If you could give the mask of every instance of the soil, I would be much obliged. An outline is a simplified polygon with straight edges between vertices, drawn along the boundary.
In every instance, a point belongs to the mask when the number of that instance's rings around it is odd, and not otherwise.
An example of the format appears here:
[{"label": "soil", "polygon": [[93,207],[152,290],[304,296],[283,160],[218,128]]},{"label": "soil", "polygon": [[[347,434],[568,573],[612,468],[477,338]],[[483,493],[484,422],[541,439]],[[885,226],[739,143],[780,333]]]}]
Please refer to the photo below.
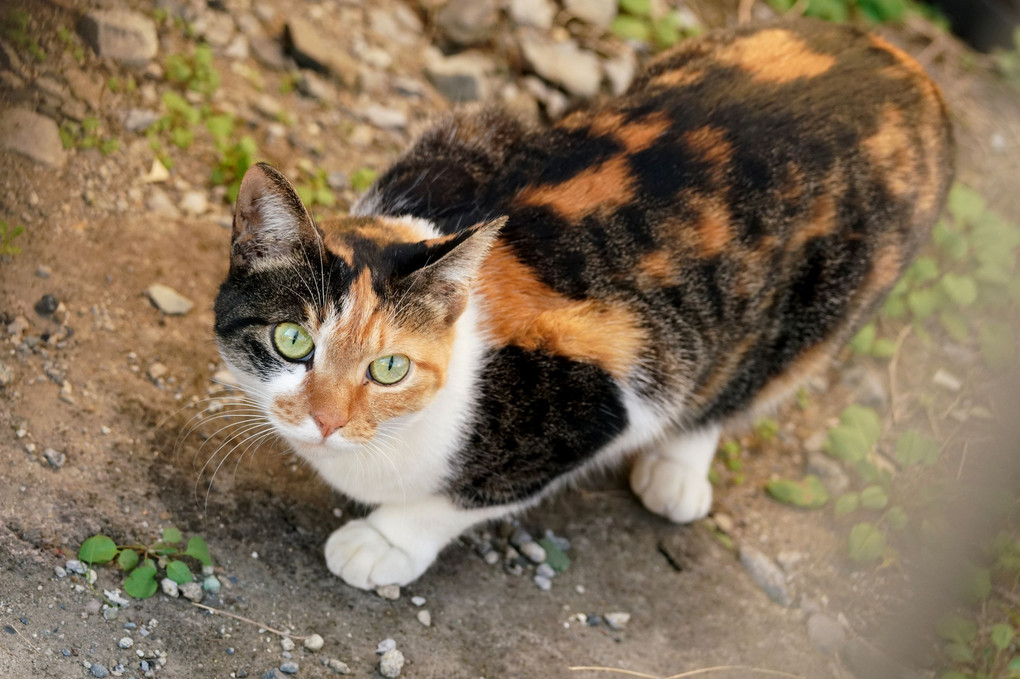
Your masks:
[{"label": "soil", "polygon": [[[648,514],[628,491],[623,473],[595,477],[518,518],[535,536],[548,529],[570,540],[570,567],[544,592],[532,582],[533,567],[520,576],[482,560],[466,539],[452,544],[429,571],[393,601],[348,587],[327,571],[320,548],[331,531],[360,510],[332,491],[275,441],[253,446],[226,420],[197,416],[223,389],[211,380],[221,367],[212,336],[212,302],[227,268],[229,205],[206,183],[215,149],[211,137],[199,135],[188,151],[175,151],[169,181],[145,183],[154,156],[144,135],[122,129],[121,111],[143,105],[144,88],[170,89],[151,69],[133,71],[85,50],[82,62],[60,49],[32,71],[35,76],[80,67],[96,84],[134,73],[140,89],[86,102],[121,148],[106,156],[96,149],[69,150],[67,166],[53,170],[14,153],[0,152],[0,217],[27,227],[19,252],[0,261],[1,361],[12,373],[0,390],[0,671],[3,677],[84,677],[93,663],[140,678],[140,652],[150,664],[164,651],[166,664],[150,671],[157,677],[260,677],[286,660],[274,629],[324,637],[322,651],[292,650],[301,678],[334,676],[324,660],[335,657],[350,666],[351,676],[378,676],[377,644],[391,637],[407,659],[401,677],[600,677],[576,666],[619,668],[660,676],[730,666],[712,677],[788,676],[877,678],[887,671],[866,664],[896,658],[894,676],[930,676],[940,661],[916,602],[934,597],[912,566],[909,548],[900,564],[860,567],[846,557],[847,522],[834,519],[831,510],[801,512],[775,502],[763,490],[767,480],[803,476],[807,442],[828,428],[844,405],[863,396],[861,384],[877,384],[879,402],[925,388],[938,365],[966,378],[965,396],[975,397],[993,381],[972,355],[962,358],[907,336],[898,359],[899,393],[890,395],[888,365],[857,356],[819,380],[806,407],[781,409],[775,438],[743,432],[742,477],[720,465],[713,516],[683,528]],[[322,3],[356,22],[322,21],[341,46],[361,39],[393,60],[355,91],[330,81],[324,101],[280,89],[291,74],[262,67],[253,59],[215,58],[223,79],[213,105],[237,113],[259,142],[260,155],[295,178],[302,162],[350,175],[363,165],[381,170],[431,117],[449,107],[422,77],[421,53],[433,35],[384,35],[370,30],[366,8],[350,3]],[[1020,111],[1016,94],[987,68],[951,39],[924,37],[915,27],[892,29],[895,39],[921,58],[946,91],[958,127],[960,177],[979,187],[990,203],[1017,220],[1016,179],[1020,174]],[[204,603],[257,623],[220,616],[161,594],[103,614],[103,591],[122,588],[122,574],[100,567],[94,589],[79,575],[55,575],[88,536],[101,532],[122,543],[151,540],[169,524],[207,539],[223,589]],[[783,562],[792,605],[775,604],[749,576],[732,547],[749,546]],[[82,0],[27,4],[44,46],[89,8]],[[827,653],[809,636],[807,620],[818,612],[840,621],[859,648]],[[201,216],[171,216],[154,208],[153,196],[164,191],[175,209],[190,189],[205,192],[213,206]],[[183,317],[161,314],[144,292],[154,283],[170,285],[195,304]],[[357,114],[371,103],[407,112],[409,129],[377,130]],[[286,135],[271,138],[254,104],[264,93],[279,102],[288,122]],[[37,82],[24,77],[3,92],[4,102],[48,110]],[[160,24],[160,56],[188,51],[194,42],[168,20]],[[505,66],[504,81],[520,76],[512,42],[495,38],[484,49]],[[289,5],[282,0],[265,0],[264,32],[278,37]],[[631,614],[623,630],[580,621],[576,615]],[[415,78],[422,94],[410,100],[392,85],[396,76]],[[912,641],[888,633],[889,619],[913,621]],[[432,626],[420,624],[411,596],[425,597]],[[965,467],[956,443],[947,454],[966,480],[976,464]],[[62,305],[45,317],[34,306],[49,293]],[[716,2],[717,21],[735,21],[735,7]],[[901,421],[924,421],[924,409],[905,406]],[[48,447],[67,456],[57,469],[45,459]],[[372,10],[388,12],[397,0],[375,0]],[[338,210],[349,204],[354,191],[340,188]],[[501,545],[502,527],[480,528]],[[129,5],[152,17],[156,2]],[[144,625],[151,633],[144,637],[124,624]],[[134,637],[134,648],[117,647],[124,635]]]}]

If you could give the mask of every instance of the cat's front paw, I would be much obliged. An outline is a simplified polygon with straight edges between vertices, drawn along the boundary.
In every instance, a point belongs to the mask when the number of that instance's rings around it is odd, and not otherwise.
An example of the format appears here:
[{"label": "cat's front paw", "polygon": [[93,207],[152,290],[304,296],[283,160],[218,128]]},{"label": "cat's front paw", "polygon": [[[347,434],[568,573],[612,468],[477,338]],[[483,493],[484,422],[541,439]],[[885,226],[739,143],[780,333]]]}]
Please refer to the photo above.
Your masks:
[{"label": "cat's front paw", "polygon": [[679,461],[646,453],[638,458],[631,473],[631,487],[650,511],[663,516],[676,523],[688,523],[705,517],[711,508],[712,500],[712,487],[706,475]]},{"label": "cat's front paw", "polygon": [[434,560],[435,555],[413,554],[394,545],[381,533],[365,520],[353,520],[331,534],[325,545],[325,556],[328,569],[350,585],[362,589],[369,589],[390,584],[405,585],[419,577]]}]

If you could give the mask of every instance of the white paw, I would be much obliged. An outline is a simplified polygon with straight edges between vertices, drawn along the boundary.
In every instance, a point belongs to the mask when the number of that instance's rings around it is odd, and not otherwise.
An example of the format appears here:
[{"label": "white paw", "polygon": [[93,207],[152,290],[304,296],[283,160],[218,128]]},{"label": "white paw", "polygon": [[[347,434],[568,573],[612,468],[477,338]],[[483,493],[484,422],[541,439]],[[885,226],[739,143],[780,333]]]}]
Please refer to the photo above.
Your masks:
[{"label": "white paw", "polygon": [[436,555],[413,555],[389,542],[380,532],[365,520],[353,520],[331,534],[325,545],[325,556],[328,569],[350,585],[362,589],[369,589],[388,584],[406,585],[421,575],[434,559]]},{"label": "white paw", "polygon": [[712,487],[706,474],[698,472],[682,462],[649,454],[643,454],[638,457],[631,474],[631,487],[650,511],[663,516],[676,523],[688,523],[705,517],[710,512],[712,501]]}]

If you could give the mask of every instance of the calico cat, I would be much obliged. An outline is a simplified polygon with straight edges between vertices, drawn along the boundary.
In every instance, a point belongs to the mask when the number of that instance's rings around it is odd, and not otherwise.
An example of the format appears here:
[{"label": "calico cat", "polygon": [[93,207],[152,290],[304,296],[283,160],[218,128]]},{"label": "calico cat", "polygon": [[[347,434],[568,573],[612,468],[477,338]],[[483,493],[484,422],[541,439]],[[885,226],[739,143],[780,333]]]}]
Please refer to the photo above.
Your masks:
[{"label": "calico cat", "polygon": [[549,128],[533,128],[489,108],[454,113],[425,133],[374,185],[348,215],[315,223],[285,178],[266,164],[254,165],[243,178],[234,220],[229,274],[216,299],[216,333],[224,360],[282,437],[333,486],[375,510],[337,529],[324,545],[328,569],[356,588],[408,583],[423,573],[444,546],[470,526],[526,508],[587,469],[636,455],[630,484],[650,510],[680,523],[706,516],[713,497],[707,474],[724,423],[770,407],[823,366],[876,307],[910,262],[940,211],[952,174],[952,137],[942,96],[917,63],[891,44],[855,29],[802,20],[706,34],[654,59],[626,95],[573,112]]}]

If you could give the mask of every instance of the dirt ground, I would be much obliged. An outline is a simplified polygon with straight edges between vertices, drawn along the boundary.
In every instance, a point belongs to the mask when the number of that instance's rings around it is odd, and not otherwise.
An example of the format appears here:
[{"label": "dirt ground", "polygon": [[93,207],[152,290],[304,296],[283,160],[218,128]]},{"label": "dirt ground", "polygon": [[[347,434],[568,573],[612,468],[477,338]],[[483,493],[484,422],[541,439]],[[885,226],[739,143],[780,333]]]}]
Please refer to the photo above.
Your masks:
[{"label": "dirt ground", "polygon": [[[781,410],[779,435],[771,441],[745,436],[744,482],[720,481],[711,519],[679,528],[645,512],[618,475],[595,478],[518,518],[536,536],[548,529],[570,540],[571,565],[545,592],[524,576],[485,562],[465,539],[450,546],[430,570],[393,600],[349,588],[327,571],[320,548],[331,531],[357,511],[279,446],[269,442],[254,453],[219,420],[191,420],[221,389],[211,378],[221,368],[212,336],[212,303],[227,266],[229,205],[206,183],[214,144],[203,136],[175,160],[167,182],[144,182],[154,156],[144,135],[124,130],[121,112],[141,105],[145,85],[161,92],[170,86],[149,70],[133,70],[87,51],[82,61],[59,51],[5,84],[4,103],[46,109],[43,77],[78,67],[96,84],[135,73],[140,90],[117,94],[102,86],[101,98],[86,103],[121,147],[107,156],[96,149],[67,150],[67,164],[58,170],[0,150],[0,218],[26,226],[19,253],[0,259],[0,362],[0,595],[0,677],[94,677],[93,662],[126,677],[143,677],[142,659],[155,677],[261,677],[287,660],[273,629],[325,638],[322,651],[291,650],[300,678],[334,676],[327,659],[341,659],[355,676],[378,677],[377,645],[391,637],[407,659],[401,677],[612,677],[572,666],[599,666],[663,676],[721,667],[709,676],[877,679],[882,676],[933,676],[940,659],[918,605],[940,598],[911,565],[858,567],[846,558],[846,526],[828,511],[801,512],[772,501],[762,489],[769,478],[802,476],[806,442],[824,432],[844,405],[862,397],[862,383],[889,392],[886,366],[858,356],[830,372],[805,407]],[[391,56],[380,81],[353,90],[331,83],[324,99],[278,89],[292,71],[270,71],[253,58],[215,58],[223,80],[213,104],[236,113],[259,142],[260,155],[295,177],[303,157],[330,172],[384,167],[429,118],[449,106],[423,78],[420,54],[435,32],[410,37],[372,32],[367,10],[357,3],[307,3],[360,18],[360,23],[321,22],[341,44],[360,39]],[[979,63],[966,71],[961,65],[962,48],[952,42],[893,31],[942,83],[952,108],[960,144],[959,177],[979,187],[991,205],[1017,219],[1016,177],[1020,176],[1020,118],[1016,94]],[[101,567],[94,590],[78,575],[55,575],[87,537],[100,531],[123,543],[151,539],[169,524],[207,539],[223,589],[204,603],[257,622],[222,617],[160,594],[112,613],[101,610],[103,591],[122,587],[122,574]],[[901,392],[928,379],[936,366],[953,364],[976,394],[993,387],[989,376],[943,351],[925,349],[908,337],[900,358]],[[751,578],[729,545],[754,548],[782,563],[791,605],[775,604]],[[73,27],[89,4],[75,0],[19,4],[32,12],[44,47],[60,27]],[[162,314],[144,293],[153,282],[171,286],[195,303],[182,317]],[[806,623],[818,612],[839,624],[851,641],[830,653]],[[407,128],[375,129],[356,113],[374,103],[406,112]],[[170,19],[161,22],[159,61],[194,44]],[[287,131],[282,137],[266,132],[271,120],[253,111],[267,92],[286,111]],[[288,3],[266,0],[262,30],[278,38]],[[484,49],[496,55],[508,81],[520,66],[511,47],[497,39]],[[181,209],[183,196],[195,189],[208,195],[210,207],[198,216]],[[576,615],[631,614],[624,629],[583,622]],[[410,100],[392,84],[397,75],[420,83],[420,95]],[[128,5],[152,17],[157,3],[173,12],[181,3],[133,2]],[[49,293],[62,305],[47,316],[34,308]],[[916,627],[906,636],[888,633],[903,618]],[[723,2],[715,20],[734,20],[733,7]],[[65,454],[58,468],[46,460],[46,448]],[[340,210],[354,197],[351,189],[337,189]],[[397,0],[377,0],[371,9],[386,12]],[[428,628],[415,617],[424,608],[432,617]],[[117,646],[125,635],[135,640],[132,649]],[[147,627],[148,637],[124,623]],[[898,669],[882,669],[894,656]]]}]

